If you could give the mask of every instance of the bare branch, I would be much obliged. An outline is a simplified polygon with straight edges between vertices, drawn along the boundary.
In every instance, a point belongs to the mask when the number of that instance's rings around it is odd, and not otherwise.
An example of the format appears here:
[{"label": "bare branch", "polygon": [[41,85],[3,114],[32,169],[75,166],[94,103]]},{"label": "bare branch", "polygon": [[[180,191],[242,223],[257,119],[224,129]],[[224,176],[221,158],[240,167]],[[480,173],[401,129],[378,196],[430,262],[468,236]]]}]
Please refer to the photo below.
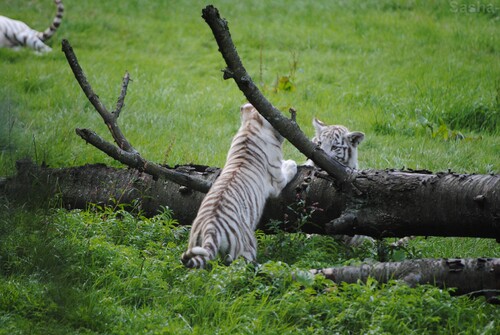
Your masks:
[{"label": "bare branch", "polygon": [[77,81],[85,94],[96,110],[105,120],[108,113],[106,108],[101,102],[98,97],[94,92],[92,88],[88,82],[80,66],[71,46],[67,40],[63,39],[62,42],[62,50],[65,54],[68,62],[74,74]]},{"label": "bare branch", "polygon": [[138,154],[128,152],[106,141],[91,130],[87,129],[80,129],[76,128],[76,133],[86,141],[113,158],[128,166],[147,173],[156,178],[161,177],[165,178],[179,184],[201,192],[206,193],[209,189],[212,183],[199,179],[193,178],[193,177],[164,167],[160,165],[146,160]]},{"label": "bare branch", "polygon": [[265,98],[246,71],[237,52],[232,40],[226,20],[221,18],[217,8],[210,5],[202,9],[202,16],[211,29],[218,45],[220,51],[228,67],[223,70],[224,74],[224,79],[233,78],[250,103],[271,123],[276,130],[299,150],[303,154],[314,161],[317,165],[335,178],[337,182],[342,185],[351,182],[355,177],[355,172],[327,155],[316,144],[312,143],[300,129],[296,123],[289,120]]},{"label": "bare branch", "polygon": [[123,78],[121,92],[114,112],[110,113],[102,103],[88,82],[80,66],[71,46],[67,40],[62,40],[62,49],[74,74],[77,81],[89,100],[102,117],[118,146],[116,146],[106,141],[91,130],[87,129],[76,129],[76,133],[86,141],[107,154],[111,157],[131,167],[150,174],[155,178],[163,177],[176,183],[204,193],[208,191],[211,186],[210,182],[192,177],[186,174],[180,173],[144,159],[139,153],[126,139],[118,125],[117,120],[124,105],[124,102],[130,77],[127,72]]}]

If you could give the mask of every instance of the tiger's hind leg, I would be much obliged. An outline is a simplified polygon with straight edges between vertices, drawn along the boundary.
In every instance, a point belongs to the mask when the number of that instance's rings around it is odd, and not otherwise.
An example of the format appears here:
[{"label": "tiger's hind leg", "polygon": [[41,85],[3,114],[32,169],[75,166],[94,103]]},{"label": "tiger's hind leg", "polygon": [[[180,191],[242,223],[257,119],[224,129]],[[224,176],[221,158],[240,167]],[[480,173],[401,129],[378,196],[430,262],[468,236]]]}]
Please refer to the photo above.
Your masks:
[{"label": "tiger's hind leg", "polygon": [[247,227],[245,228],[241,227],[239,238],[234,243],[235,248],[227,253],[221,255],[224,264],[229,265],[235,260],[239,257],[243,257],[247,262],[255,262],[257,257],[257,242],[254,231],[255,228]]},{"label": "tiger's hind leg", "polygon": [[254,231],[253,229],[252,231],[248,232],[247,244],[244,248],[243,252],[241,254],[247,262],[255,262],[257,257],[257,242]]},{"label": "tiger's hind leg", "polygon": [[12,40],[15,46],[24,46],[32,49],[39,53],[50,52],[52,49],[41,41],[36,35],[37,32],[29,28],[29,29],[23,31],[15,34],[12,36]]}]

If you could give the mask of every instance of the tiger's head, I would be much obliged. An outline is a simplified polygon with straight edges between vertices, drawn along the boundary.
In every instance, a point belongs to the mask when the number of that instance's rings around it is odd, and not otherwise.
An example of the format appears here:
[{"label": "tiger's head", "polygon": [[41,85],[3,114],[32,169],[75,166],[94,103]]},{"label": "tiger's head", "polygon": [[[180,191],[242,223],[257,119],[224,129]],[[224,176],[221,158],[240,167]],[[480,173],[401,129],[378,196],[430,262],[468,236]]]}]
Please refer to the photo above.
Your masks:
[{"label": "tiger's head", "polygon": [[356,170],[358,168],[357,149],[358,145],[364,140],[364,133],[357,131],[351,132],[345,127],[341,125],[327,125],[315,117],[313,120],[313,125],[315,129],[315,135],[312,141],[318,145],[327,155],[336,159],[345,165]]},{"label": "tiger's head", "polygon": [[269,130],[276,138],[281,144],[285,140],[279,133],[255,108],[252,104],[246,103],[240,107],[241,119],[242,125],[249,122],[254,123],[256,127],[260,129],[261,132],[265,130]]}]

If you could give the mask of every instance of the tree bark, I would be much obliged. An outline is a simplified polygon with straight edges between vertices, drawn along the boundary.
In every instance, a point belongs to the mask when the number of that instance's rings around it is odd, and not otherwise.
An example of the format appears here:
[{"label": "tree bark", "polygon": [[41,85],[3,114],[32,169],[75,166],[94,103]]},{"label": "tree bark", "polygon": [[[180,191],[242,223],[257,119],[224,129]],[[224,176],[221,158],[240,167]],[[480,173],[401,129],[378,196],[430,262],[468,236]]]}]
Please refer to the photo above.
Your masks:
[{"label": "tree bark", "polygon": [[483,294],[490,296],[500,293],[500,258],[478,258],[476,259],[421,259],[398,262],[391,262],[371,264],[365,264],[358,266],[348,266],[316,270],[311,270],[311,274],[321,274],[335,282],[355,283],[359,280],[366,282],[368,278],[374,278],[380,283],[386,283],[390,280],[400,280],[413,287],[417,285],[429,284],[444,288],[457,288],[454,294]]},{"label": "tree bark", "polygon": [[[265,224],[271,219],[283,221],[285,230],[330,235],[368,235],[376,238],[414,236],[462,236],[500,239],[500,175],[461,175],[453,173],[432,174],[428,172],[381,170],[368,170],[360,171],[353,182],[359,190],[355,195],[339,191],[327,174],[310,167],[299,166],[298,173],[278,198],[269,200],[259,227],[265,231]],[[156,180],[148,174],[132,169],[120,169],[99,165],[87,165],[80,167],[57,169],[36,166],[30,161],[19,161],[17,175],[6,179],[0,184],[0,193],[8,198],[37,203],[58,195],[57,199],[67,208],[84,208],[90,204],[121,204],[138,206],[147,215],[153,215],[164,205],[172,209],[176,218],[183,224],[191,224],[205,194],[161,178]],[[177,172],[211,183],[218,176],[220,168],[187,165],[172,168]]]}]

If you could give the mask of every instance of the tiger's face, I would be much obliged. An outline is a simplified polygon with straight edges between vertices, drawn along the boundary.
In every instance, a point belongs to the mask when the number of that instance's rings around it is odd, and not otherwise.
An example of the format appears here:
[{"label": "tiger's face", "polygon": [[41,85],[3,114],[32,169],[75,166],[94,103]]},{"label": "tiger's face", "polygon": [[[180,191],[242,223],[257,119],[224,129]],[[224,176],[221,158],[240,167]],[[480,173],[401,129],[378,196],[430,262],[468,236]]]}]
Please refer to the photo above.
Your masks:
[{"label": "tiger's face", "polygon": [[358,167],[357,152],[357,148],[364,138],[364,133],[356,131],[350,132],[346,127],[339,125],[327,125],[314,117],[313,121],[313,125],[315,129],[315,137],[311,140],[320,146],[320,147],[327,155],[336,159],[345,165],[356,170]]}]

